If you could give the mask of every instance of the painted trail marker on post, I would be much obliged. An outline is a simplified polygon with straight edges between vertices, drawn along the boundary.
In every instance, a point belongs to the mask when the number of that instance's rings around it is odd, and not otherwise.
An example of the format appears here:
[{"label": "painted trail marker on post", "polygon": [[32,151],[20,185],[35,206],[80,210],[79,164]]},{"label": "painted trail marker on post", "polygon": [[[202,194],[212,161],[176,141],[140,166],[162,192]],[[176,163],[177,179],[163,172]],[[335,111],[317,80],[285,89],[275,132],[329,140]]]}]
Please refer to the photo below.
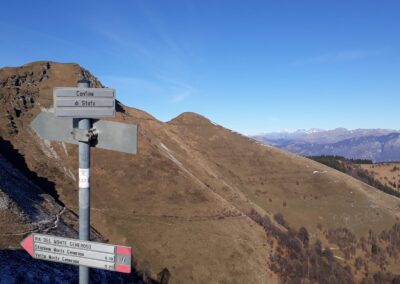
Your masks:
[{"label": "painted trail marker on post", "polygon": [[79,283],[84,284],[89,283],[89,267],[92,267],[130,273],[131,257],[131,248],[127,247],[90,242],[90,148],[94,147],[133,154],[137,152],[137,125],[100,120],[92,121],[92,118],[115,117],[115,89],[99,88],[90,88],[90,82],[86,80],[80,80],[76,88],[54,88],[53,92],[54,104],[54,112],[42,112],[31,122],[31,126],[42,139],[74,144],[78,144],[79,150],[79,240],[39,234],[33,234],[26,238],[21,244],[34,258],[39,259],[64,263],[68,264],[79,265]]},{"label": "painted trail marker on post", "polygon": [[89,267],[96,268],[125,273],[131,273],[131,247],[114,245],[74,239],[34,233],[25,238],[22,242],[21,245],[33,258],[43,260],[75,265],[83,265]]}]

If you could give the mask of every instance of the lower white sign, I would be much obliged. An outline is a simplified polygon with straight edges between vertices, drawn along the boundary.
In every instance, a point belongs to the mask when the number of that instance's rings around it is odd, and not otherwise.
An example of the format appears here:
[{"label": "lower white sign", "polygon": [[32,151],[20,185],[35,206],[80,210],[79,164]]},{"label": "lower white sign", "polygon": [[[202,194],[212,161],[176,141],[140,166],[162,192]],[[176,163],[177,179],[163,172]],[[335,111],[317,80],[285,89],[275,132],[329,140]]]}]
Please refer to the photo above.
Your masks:
[{"label": "lower white sign", "polygon": [[44,260],[76,265],[81,265],[96,268],[127,273],[131,273],[131,247],[121,246],[81,240],[34,233],[30,235],[21,242],[21,246],[34,258]]}]

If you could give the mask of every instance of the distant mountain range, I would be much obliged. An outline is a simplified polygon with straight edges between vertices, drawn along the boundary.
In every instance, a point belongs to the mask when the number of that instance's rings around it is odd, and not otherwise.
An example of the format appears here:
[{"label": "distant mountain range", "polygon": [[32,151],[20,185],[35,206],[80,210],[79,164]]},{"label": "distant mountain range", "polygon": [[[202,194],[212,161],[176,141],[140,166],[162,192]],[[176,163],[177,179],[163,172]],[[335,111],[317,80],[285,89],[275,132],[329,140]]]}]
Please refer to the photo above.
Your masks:
[{"label": "distant mountain range", "polygon": [[313,129],[305,130],[298,130],[291,132],[275,132],[262,134],[251,137],[261,142],[304,156],[329,155],[339,155],[347,158],[360,159],[369,159],[375,162],[400,161],[400,131],[391,129],[361,129],[349,130],[345,128],[337,128],[332,130]]}]

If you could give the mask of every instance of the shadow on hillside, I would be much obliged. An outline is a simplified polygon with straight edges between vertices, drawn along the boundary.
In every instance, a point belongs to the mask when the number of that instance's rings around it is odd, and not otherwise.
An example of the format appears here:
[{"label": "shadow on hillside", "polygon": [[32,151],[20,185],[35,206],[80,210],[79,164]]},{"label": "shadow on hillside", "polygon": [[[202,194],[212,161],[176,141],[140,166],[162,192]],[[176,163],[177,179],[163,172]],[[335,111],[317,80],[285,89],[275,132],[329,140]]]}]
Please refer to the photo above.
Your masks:
[{"label": "shadow on hillside", "polygon": [[[8,249],[4,250],[0,250],[0,283],[79,283],[79,271],[77,266],[63,264],[33,259],[29,254],[22,250],[13,250]],[[148,282],[144,282],[138,272],[133,269],[131,274],[126,274],[102,270],[96,269],[91,269],[90,278],[90,283],[126,283],[139,284],[150,283]]]},{"label": "shadow on hillside", "polygon": [[116,112],[126,113],[126,112],[122,105],[121,104],[117,99],[116,102]]},{"label": "shadow on hillside", "polygon": [[60,200],[55,188],[55,184],[44,177],[39,177],[36,172],[30,170],[25,161],[24,156],[17,151],[10,142],[0,137],[0,182],[1,190],[7,194],[22,210],[31,216],[36,216],[36,210],[34,205],[44,200],[41,194],[46,193],[52,196],[59,204],[63,206],[63,204]]},{"label": "shadow on hillside", "polygon": [[[64,206],[60,200],[55,188],[55,184],[47,179],[39,176],[28,168],[23,155],[18,152],[10,142],[0,137],[0,190],[13,200],[24,213],[35,219],[40,214],[35,205],[45,201],[41,194],[46,193],[50,195],[61,205]],[[0,251],[0,283],[79,283],[78,277],[79,273],[77,266],[63,264],[33,259],[28,253],[23,250],[4,249]],[[161,281],[156,281],[147,276],[146,272],[141,272],[132,267],[132,274],[126,274],[96,269],[91,269],[90,279],[90,283],[123,283],[146,284],[168,284],[170,276],[168,269],[163,269],[158,275]]]}]

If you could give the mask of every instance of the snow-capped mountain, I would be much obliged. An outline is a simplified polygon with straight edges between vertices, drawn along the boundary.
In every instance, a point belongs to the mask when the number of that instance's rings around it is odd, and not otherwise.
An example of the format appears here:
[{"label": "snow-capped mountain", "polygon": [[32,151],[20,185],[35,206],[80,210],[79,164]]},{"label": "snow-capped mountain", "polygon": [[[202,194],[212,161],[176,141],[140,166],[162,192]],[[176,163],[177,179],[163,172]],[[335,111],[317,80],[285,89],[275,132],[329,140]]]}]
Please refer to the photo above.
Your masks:
[{"label": "snow-capped mountain", "polygon": [[290,132],[282,132],[266,133],[261,135],[253,136],[253,138],[264,143],[278,147],[300,155],[308,156],[321,155],[340,155],[347,158],[370,159],[376,162],[391,161],[400,160],[400,146],[398,142],[400,130],[384,129],[361,129],[349,130],[345,128],[337,128],[332,130],[323,130],[317,129],[301,130]]}]

